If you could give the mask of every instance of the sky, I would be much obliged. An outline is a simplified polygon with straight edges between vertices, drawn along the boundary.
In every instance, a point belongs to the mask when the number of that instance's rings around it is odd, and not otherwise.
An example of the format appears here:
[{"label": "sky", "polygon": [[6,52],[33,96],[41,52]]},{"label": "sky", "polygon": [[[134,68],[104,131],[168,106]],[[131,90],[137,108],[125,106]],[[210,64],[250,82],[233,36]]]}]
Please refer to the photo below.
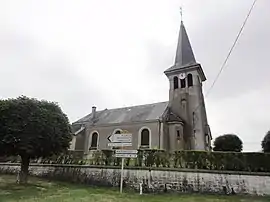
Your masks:
[{"label": "sky", "polygon": [[[183,6],[183,20],[189,36],[197,62],[201,64],[207,77],[203,85],[204,93],[208,91],[228,53],[254,0],[135,0],[48,0],[44,1],[28,0],[0,0],[0,99],[9,98],[23,95],[57,102],[72,122],[91,112],[92,106],[96,106],[98,110],[109,108],[122,107],[163,101],[167,101],[169,96],[169,83],[163,72],[173,64],[175,55],[178,33],[180,25],[180,6]],[[268,62],[270,42],[270,0],[258,0],[238,42],[229,60],[217,82],[206,98],[207,112],[213,138],[223,134],[232,133],[237,134],[242,140],[244,144],[244,151],[261,151],[261,139],[270,128],[270,83],[268,79],[270,72],[270,67]]]}]

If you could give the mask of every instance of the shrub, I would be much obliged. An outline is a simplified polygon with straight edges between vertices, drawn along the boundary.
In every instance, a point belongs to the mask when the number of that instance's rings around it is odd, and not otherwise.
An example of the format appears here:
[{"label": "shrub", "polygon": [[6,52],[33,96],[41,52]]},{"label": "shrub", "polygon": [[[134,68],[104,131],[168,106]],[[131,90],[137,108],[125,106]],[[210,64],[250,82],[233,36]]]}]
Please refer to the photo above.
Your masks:
[{"label": "shrub", "polygon": [[[176,168],[214,170],[240,171],[257,172],[270,172],[270,153],[248,152],[240,153],[242,152],[218,152],[196,151],[175,151],[174,153],[170,153],[163,150],[138,150],[137,158],[133,159],[125,158],[125,166],[152,167],[172,167]],[[92,161],[87,161],[73,153],[66,153],[61,155],[39,160],[32,161],[32,163],[40,162],[38,163],[65,164],[75,164],[108,165],[121,166],[121,158],[116,158],[113,156],[114,152],[113,150],[103,150],[101,151],[94,151]],[[2,158],[2,162],[16,162],[16,158],[12,157]]]}]

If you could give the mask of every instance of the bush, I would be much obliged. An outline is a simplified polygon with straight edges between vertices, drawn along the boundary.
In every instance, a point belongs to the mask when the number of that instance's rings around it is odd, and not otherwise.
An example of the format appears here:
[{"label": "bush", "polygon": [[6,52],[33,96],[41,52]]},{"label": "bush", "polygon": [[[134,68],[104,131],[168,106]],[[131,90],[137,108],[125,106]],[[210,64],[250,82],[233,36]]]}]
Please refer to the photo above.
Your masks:
[{"label": "bush", "polygon": [[[236,171],[261,172],[270,172],[270,153],[247,152],[243,153],[237,152],[220,152],[198,151],[175,151],[174,153],[170,153],[163,150],[139,150],[136,159],[125,158],[125,166],[132,167],[132,166],[143,167],[162,167],[167,168],[169,167],[189,169],[217,170]],[[93,158],[88,162],[79,156],[72,153],[66,153],[59,156],[54,156],[44,159],[32,161],[32,163],[68,164],[79,164],[116,166],[121,166],[121,158],[117,158],[113,157],[114,151],[112,150],[93,151]],[[2,158],[2,162],[16,162],[16,157],[6,157]]]}]

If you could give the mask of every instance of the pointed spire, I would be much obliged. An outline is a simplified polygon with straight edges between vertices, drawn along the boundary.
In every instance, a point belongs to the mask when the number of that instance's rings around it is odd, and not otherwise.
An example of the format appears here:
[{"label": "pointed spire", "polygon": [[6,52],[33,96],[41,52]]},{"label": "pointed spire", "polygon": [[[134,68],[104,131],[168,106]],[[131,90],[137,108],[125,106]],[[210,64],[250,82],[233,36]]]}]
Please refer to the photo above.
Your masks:
[{"label": "pointed spire", "polygon": [[[196,61],[193,52],[188,36],[184,25],[182,20],[181,18],[181,22],[179,34],[177,48],[175,60],[175,67],[183,67],[191,65],[196,64]],[[182,10],[181,12],[181,17],[182,15]]]}]

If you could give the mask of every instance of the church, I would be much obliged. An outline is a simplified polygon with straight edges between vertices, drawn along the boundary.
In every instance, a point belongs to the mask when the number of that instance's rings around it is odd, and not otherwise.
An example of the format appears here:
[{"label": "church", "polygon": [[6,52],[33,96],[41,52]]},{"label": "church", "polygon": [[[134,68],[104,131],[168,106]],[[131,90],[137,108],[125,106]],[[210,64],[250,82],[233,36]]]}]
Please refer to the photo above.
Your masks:
[{"label": "church", "polygon": [[169,101],[128,107],[112,109],[97,110],[94,105],[90,114],[72,123],[72,128],[74,136],[70,148],[72,150],[83,151],[85,155],[93,150],[112,149],[108,145],[109,142],[108,137],[112,134],[120,133],[124,130],[132,134],[132,145],[129,149],[161,149],[169,151],[182,150],[203,150],[207,151],[211,150],[211,142],[212,138],[210,128],[208,124],[204,98],[202,88],[202,84],[206,79],[202,66],[196,61],[183,21],[181,20],[179,35],[174,65],[164,71],[169,83]]}]

